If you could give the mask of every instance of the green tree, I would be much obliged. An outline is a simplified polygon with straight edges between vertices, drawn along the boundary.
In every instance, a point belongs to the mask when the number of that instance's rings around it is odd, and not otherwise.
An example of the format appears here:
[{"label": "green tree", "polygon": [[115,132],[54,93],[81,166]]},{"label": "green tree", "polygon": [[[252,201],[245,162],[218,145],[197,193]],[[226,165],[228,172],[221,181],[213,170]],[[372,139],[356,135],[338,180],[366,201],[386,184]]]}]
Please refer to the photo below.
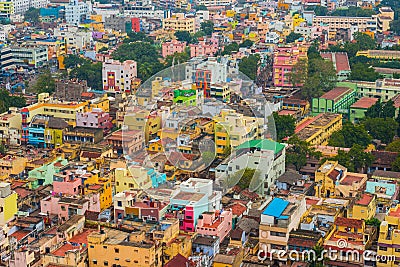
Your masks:
[{"label": "green tree", "polygon": [[380,101],[377,102],[369,108],[367,110],[365,113],[366,118],[394,118],[396,110],[394,106],[394,101],[390,100],[382,104]]},{"label": "green tree", "polygon": [[390,30],[392,30],[395,34],[399,35],[400,33],[400,19],[395,19],[397,20],[393,20],[390,24]]},{"label": "green tree", "polygon": [[165,64],[167,67],[172,66],[173,61],[175,65],[176,64],[181,64],[186,62],[190,59],[190,55],[185,51],[186,52],[178,53],[177,52],[172,55],[168,55],[165,59]]},{"label": "green tree", "polygon": [[247,57],[242,58],[239,64],[239,71],[240,71],[250,78],[251,80],[255,80],[255,79],[257,75],[259,65],[260,57],[258,54],[252,54]]},{"label": "green tree", "polygon": [[388,144],[385,150],[387,151],[394,152],[399,152],[400,154],[400,139],[397,139]]},{"label": "green tree", "polygon": [[71,70],[70,74],[70,78],[76,78],[82,80],[86,80],[88,86],[95,90],[102,90],[102,65],[101,61],[96,63],[88,63],[78,66]]},{"label": "green tree", "polygon": [[25,12],[24,16],[25,20],[35,24],[40,22],[40,10],[36,8],[32,7],[31,7]]},{"label": "green tree", "polygon": [[400,156],[398,156],[392,163],[391,165],[392,169],[392,171],[400,172]]},{"label": "green tree", "polygon": [[[310,262],[310,267],[322,267],[326,266],[324,264],[325,259],[323,254],[324,250],[325,250],[323,246],[319,245],[315,245],[312,250],[314,251],[314,255],[316,255],[312,258],[308,259],[309,264]],[[312,255],[311,253],[310,255]]]},{"label": "green tree", "polygon": [[296,41],[297,40],[302,37],[302,35],[298,33],[291,32],[286,38],[286,43],[292,43]]},{"label": "green tree", "polygon": [[300,59],[293,67],[292,71],[289,74],[289,80],[293,87],[296,87],[301,84],[304,84],[307,78],[307,60],[305,59]]},{"label": "green tree", "polygon": [[187,31],[176,31],[174,34],[178,41],[190,43],[192,41],[192,37],[190,33]]},{"label": "green tree", "polygon": [[364,147],[361,146],[355,143],[348,153],[342,150],[338,150],[338,154],[332,159],[338,161],[341,165],[345,166],[349,171],[354,172],[359,171],[363,171],[371,165],[374,159],[373,155],[370,153],[364,151]]},{"label": "green tree", "polygon": [[259,175],[259,171],[250,168],[246,168],[238,171],[234,173],[234,174],[227,178],[226,185],[229,189],[230,188],[236,185],[240,187],[242,190],[247,189],[248,189],[250,185],[253,178]]},{"label": "green tree", "polygon": [[254,43],[254,42],[248,39],[246,39],[246,40],[242,42],[239,46],[239,47],[243,47],[250,48]]},{"label": "green tree", "polygon": [[277,134],[277,140],[281,141],[283,138],[288,137],[294,134],[294,132],[296,124],[296,119],[292,116],[281,116],[276,112],[274,112],[273,115],[274,120]]},{"label": "green tree", "polygon": [[318,159],[321,157],[321,153],[315,151],[315,148],[311,147],[311,145],[307,142],[300,139],[297,135],[294,135],[288,139],[288,146],[286,152],[286,162],[289,166],[291,164],[295,166],[296,170],[299,171],[302,167],[306,165],[308,157],[309,158],[314,158]]},{"label": "green tree", "polygon": [[197,5],[196,7],[195,5],[195,10],[198,11],[206,11],[209,9],[204,5]]},{"label": "green tree", "polygon": [[363,123],[363,124],[365,128],[374,139],[377,139],[382,141],[383,143],[388,144],[392,141],[397,132],[398,124],[394,119],[390,118],[367,118]]},{"label": "green tree", "polygon": [[309,6],[308,5],[307,10],[312,10],[314,11],[316,16],[326,16],[328,12],[328,11],[327,7],[316,5],[314,6]]},{"label": "green tree", "polygon": [[50,71],[51,70],[46,70],[41,74],[39,75],[37,80],[35,84],[33,85],[32,90],[37,93],[53,93],[55,90],[55,80]]},{"label": "green tree", "polygon": [[349,79],[351,80],[360,81],[375,81],[380,78],[381,78],[381,75],[378,73],[372,68],[367,65],[360,63],[356,63],[358,64],[353,65]]},{"label": "green tree", "polygon": [[151,44],[155,43],[154,42],[149,36],[142,32],[130,32],[126,35],[128,35],[128,38],[125,38],[123,42],[126,43],[136,42],[139,41],[143,42],[147,42]]},{"label": "green tree", "polygon": [[347,121],[343,126],[341,130],[334,132],[331,136],[329,140],[329,145],[337,147],[345,147],[350,148],[357,144],[363,147],[365,147],[371,143],[372,138],[365,129],[363,125],[355,125]]},{"label": "green tree", "polygon": [[0,89],[0,112],[4,112],[8,110],[9,110],[10,107],[14,107],[21,108],[25,106],[26,105],[26,101],[24,97],[20,96],[10,96],[9,92],[3,89]]},{"label": "green tree", "polygon": [[214,23],[210,20],[206,21],[205,21],[200,24],[200,28],[207,36],[211,36],[214,31]]},{"label": "green tree", "polygon": [[368,225],[375,226],[373,227],[379,228],[381,223],[382,222],[378,219],[376,218],[373,218],[365,220],[365,224]]},{"label": "green tree", "polygon": [[236,42],[234,42],[232,43],[225,46],[224,47],[224,51],[223,49],[222,55],[229,55],[233,53],[234,52],[240,51],[239,50],[239,46]]},{"label": "green tree", "polygon": [[377,13],[373,10],[364,9],[359,7],[350,6],[349,8],[345,9],[337,9],[332,12],[331,13],[332,16],[336,16],[355,17],[371,17],[371,16],[376,14]]},{"label": "green tree", "polygon": [[77,55],[73,54],[68,54],[64,59],[64,64],[67,69],[70,68],[74,68],[80,65],[91,63],[91,62],[89,59],[83,58]]}]

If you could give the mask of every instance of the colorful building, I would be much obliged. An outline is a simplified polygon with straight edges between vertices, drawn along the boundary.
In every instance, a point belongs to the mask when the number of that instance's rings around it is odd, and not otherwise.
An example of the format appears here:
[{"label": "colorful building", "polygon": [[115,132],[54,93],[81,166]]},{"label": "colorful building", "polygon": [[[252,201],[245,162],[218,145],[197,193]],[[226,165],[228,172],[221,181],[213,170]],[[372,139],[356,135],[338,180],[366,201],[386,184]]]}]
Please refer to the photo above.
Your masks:
[{"label": "colorful building", "polygon": [[349,212],[348,217],[351,218],[363,220],[368,220],[374,217],[376,213],[377,207],[377,199],[376,195],[367,193],[363,193],[355,202],[354,204],[351,212]]},{"label": "colorful building", "polygon": [[172,17],[166,18],[163,19],[162,27],[163,25],[163,30],[184,31],[188,31],[189,33],[194,34],[196,29],[195,26],[195,19],[193,18],[186,18],[184,13],[176,13],[171,16]]},{"label": "colorful building", "polygon": [[120,193],[120,192],[129,191],[135,189],[143,189],[156,188],[160,185],[166,182],[166,174],[158,172],[152,168],[148,168],[137,165],[131,165],[128,169],[122,168],[117,168],[115,171],[115,192]]},{"label": "colorful building", "polygon": [[[367,175],[365,174],[356,173],[348,172],[346,168],[342,166],[336,161],[327,161],[321,165],[315,173],[315,181],[317,184],[315,187],[315,195],[318,197],[325,197],[327,198],[336,196],[339,197],[357,197],[360,193],[361,188],[365,186],[367,179]],[[359,202],[363,204],[363,201]],[[371,207],[367,205],[369,209]]]},{"label": "colorful building", "polygon": [[295,134],[302,140],[306,141],[312,145],[317,145],[315,146],[323,145],[327,145],[330,137],[334,132],[340,130],[342,127],[342,114],[337,114],[323,113],[313,117],[307,117],[297,124],[295,131]]},{"label": "colorful building", "polygon": [[113,127],[112,120],[112,119],[108,113],[99,108],[93,108],[91,112],[77,113],[76,116],[76,127],[91,128],[102,129],[104,134],[105,135],[109,133]]},{"label": "colorful building", "polygon": [[381,259],[384,256],[395,256],[395,259],[384,261],[378,261],[377,264],[378,267],[394,267],[398,265],[397,259],[400,258],[400,252],[398,248],[400,244],[400,207],[399,203],[396,207],[390,208],[386,215],[384,221],[380,223],[378,243],[377,254]]},{"label": "colorful building", "polygon": [[103,85],[103,90],[113,92],[126,93],[130,94],[133,89],[132,81],[137,77],[137,63],[132,60],[127,60],[122,63],[116,60],[110,60],[104,61],[102,69]]},{"label": "colorful building", "polygon": [[60,158],[59,158],[54,161],[50,163],[41,166],[37,168],[30,171],[29,170],[28,176],[30,181],[31,179],[31,189],[34,189],[42,185],[48,185],[53,183],[53,176],[61,171],[68,164],[68,160]]},{"label": "colorful building", "polygon": [[217,211],[204,212],[197,221],[196,232],[200,234],[200,235],[204,235],[217,236],[221,243],[232,229],[232,211],[222,211],[217,210]]},{"label": "colorful building", "polygon": [[362,97],[353,104],[350,106],[349,113],[349,117],[351,122],[353,123],[357,123],[361,120],[365,118],[365,113],[368,109],[379,101],[379,98],[371,97]]},{"label": "colorful building", "polygon": [[318,98],[312,98],[312,114],[315,115],[326,112],[331,113],[337,113],[348,114],[350,106],[354,104],[356,92],[352,89],[347,87],[336,87]]},{"label": "colorful building", "polygon": [[18,196],[17,193],[11,190],[11,184],[9,183],[1,182],[0,185],[0,194],[1,192],[0,199],[0,225],[3,226],[13,220],[18,211],[17,206],[17,200]]},{"label": "colorful building", "polygon": [[[296,45],[290,46],[277,47],[274,53],[273,72],[273,81],[275,86],[280,87],[292,87],[293,85],[290,79],[290,74],[295,65],[301,60],[307,61],[307,53],[308,47],[297,44]],[[299,86],[302,84],[298,84],[295,86]]]},{"label": "colorful building", "polygon": [[172,41],[162,43],[162,54],[163,58],[164,58],[170,55],[174,55],[176,53],[181,53],[185,52],[186,47],[186,43],[185,42],[181,42],[176,40],[172,40]]}]

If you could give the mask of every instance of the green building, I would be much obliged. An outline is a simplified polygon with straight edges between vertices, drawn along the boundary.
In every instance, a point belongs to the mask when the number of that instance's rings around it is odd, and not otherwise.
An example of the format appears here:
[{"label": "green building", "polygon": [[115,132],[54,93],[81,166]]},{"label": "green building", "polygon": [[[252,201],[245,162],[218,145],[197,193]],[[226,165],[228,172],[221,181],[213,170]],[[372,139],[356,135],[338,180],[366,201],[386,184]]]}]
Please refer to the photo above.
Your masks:
[{"label": "green building", "polygon": [[177,90],[174,90],[174,94],[173,103],[176,104],[182,104],[186,106],[196,106],[197,104],[197,90],[193,89],[183,90],[179,89],[175,89]]},{"label": "green building", "polygon": [[321,113],[335,113],[348,114],[350,106],[355,102],[356,91],[354,88],[344,87],[336,87],[318,98],[312,98],[312,114],[317,115]]},{"label": "green building", "polygon": [[380,100],[377,98],[372,97],[372,98],[367,97],[363,97],[356,102],[350,107],[349,114],[349,118],[352,123],[357,123],[362,119],[365,117],[365,113],[368,109],[370,107]]},{"label": "green building", "polygon": [[67,159],[57,158],[56,160],[52,162],[32,170],[28,172],[28,180],[30,183],[29,188],[31,189],[35,189],[40,186],[43,185],[48,185],[53,183],[53,176],[58,173],[69,164]]}]

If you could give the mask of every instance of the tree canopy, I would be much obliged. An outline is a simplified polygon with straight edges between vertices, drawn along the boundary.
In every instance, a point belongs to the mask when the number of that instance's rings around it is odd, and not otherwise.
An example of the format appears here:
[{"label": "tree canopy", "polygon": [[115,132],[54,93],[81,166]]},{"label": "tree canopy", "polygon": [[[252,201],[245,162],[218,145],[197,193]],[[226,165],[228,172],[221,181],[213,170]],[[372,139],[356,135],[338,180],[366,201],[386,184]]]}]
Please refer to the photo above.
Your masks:
[{"label": "tree canopy", "polygon": [[373,163],[374,159],[373,155],[370,153],[364,151],[364,147],[361,146],[355,143],[348,153],[342,150],[339,150],[338,153],[339,154],[332,158],[337,161],[342,165],[346,167],[350,172],[363,171]]},{"label": "tree canopy", "polygon": [[26,105],[26,101],[24,97],[20,96],[11,96],[7,90],[1,89],[0,90],[0,112],[4,112],[8,111],[10,107],[14,107],[21,108],[25,106]]},{"label": "tree canopy", "polygon": [[223,49],[222,55],[229,55],[233,53],[234,52],[240,51],[239,50],[239,46],[236,42],[232,42],[232,43],[225,46],[224,47],[224,51]]},{"label": "tree canopy", "polygon": [[321,157],[321,153],[316,151],[315,150],[309,143],[300,139],[297,135],[293,135],[293,136],[289,138],[288,142],[289,146],[287,147],[286,154],[286,163],[294,165],[297,171],[298,171],[304,166],[305,166],[309,157],[318,159]]},{"label": "tree canopy", "polygon": [[36,79],[36,83],[32,86],[32,91],[33,91],[39,94],[40,93],[48,93],[50,94],[54,92],[56,87],[55,84],[55,80],[52,75],[50,71],[51,70],[46,70],[41,74],[39,75],[37,81]]},{"label": "tree canopy", "polygon": [[374,139],[377,139],[382,141],[383,143],[388,144],[392,141],[397,132],[398,126],[398,124],[394,119],[390,118],[367,118],[363,123],[363,124],[365,128]]},{"label": "tree canopy", "polygon": [[286,43],[292,43],[296,41],[297,40],[302,37],[302,34],[291,32],[286,38]]},{"label": "tree canopy", "polygon": [[212,21],[208,20],[209,21],[205,21],[201,23],[200,27],[201,31],[203,31],[207,36],[211,36],[214,31],[214,23]]},{"label": "tree canopy", "polygon": [[365,9],[358,7],[351,6],[346,9],[337,9],[332,12],[331,13],[332,16],[336,16],[355,17],[371,17],[371,16],[376,14],[377,13],[373,10]]},{"label": "tree canopy", "polygon": [[277,134],[277,140],[280,141],[284,138],[293,135],[294,133],[295,128],[296,124],[296,120],[293,116],[287,115],[289,116],[281,116],[276,112],[274,112],[273,115],[274,120]]},{"label": "tree canopy", "polygon": [[254,43],[254,42],[248,39],[246,39],[246,40],[241,43],[240,43],[239,47],[243,47],[250,48]]},{"label": "tree canopy", "polygon": [[190,33],[187,31],[176,31],[174,34],[178,41],[190,43],[192,41],[192,37]]},{"label": "tree canopy", "polygon": [[361,81],[375,81],[380,78],[382,76],[371,67],[365,64],[361,63],[357,63],[352,66],[351,73],[349,78],[350,80]]},{"label": "tree canopy", "polygon": [[40,22],[40,10],[36,8],[32,7],[31,7],[25,12],[24,16],[25,20],[31,22],[35,24]]},{"label": "tree canopy", "polygon": [[78,66],[71,70],[70,75],[71,78],[77,78],[82,80],[86,80],[88,86],[95,90],[102,90],[102,63],[100,62],[94,63],[88,62],[88,63]]},{"label": "tree canopy", "polygon": [[394,106],[394,102],[392,100],[386,101],[388,102],[383,103],[379,101],[377,102],[369,108],[367,110],[365,113],[365,117],[370,118],[394,118],[396,109]]},{"label": "tree canopy", "polygon": [[371,143],[372,138],[365,129],[363,125],[355,125],[347,121],[343,126],[341,130],[334,132],[331,136],[329,140],[329,145],[337,147],[345,147],[350,148],[357,144],[365,148],[365,147]]},{"label": "tree canopy", "polygon": [[255,80],[257,74],[260,58],[261,57],[257,54],[252,54],[247,57],[242,58],[239,64],[239,71],[240,71],[246,75],[252,80]]},{"label": "tree canopy", "polygon": [[400,139],[397,139],[392,142],[388,144],[385,150],[387,151],[394,152],[399,152],[400,154]]}]

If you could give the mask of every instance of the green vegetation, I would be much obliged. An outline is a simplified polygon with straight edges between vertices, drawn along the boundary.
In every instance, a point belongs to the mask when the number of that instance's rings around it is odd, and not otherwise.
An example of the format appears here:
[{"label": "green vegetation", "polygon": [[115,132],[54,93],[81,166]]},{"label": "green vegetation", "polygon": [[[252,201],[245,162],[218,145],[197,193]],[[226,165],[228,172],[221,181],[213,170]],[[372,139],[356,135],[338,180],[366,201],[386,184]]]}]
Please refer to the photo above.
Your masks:
[{"label": "green vegetation", "polygon": [[359,7],[352,7],[352,6],[346,9],[337,9],[332,12],[331,13],[332,16],[337,16],[356,17],[371,17],[371,16],[376,14],[377,13],[373,10],[364,9]]},{"label": "green vegetation", "polygon": [[377,139],[382,141],[383,143],[388,144],[392,141],[397,132],[398,128],[398,124],[394,119],[390,118],[367,118],[363,123],[363,124],[365,128],[374,139]]},{"label": "green vegetation", "polygon": [[302,37],[302,34],[291,32],[286,38],[286,43],[292,43],[296,41],[297,40]]},{"label": "green vegetation", "polygon": [[350,80],[359,81],[371,81],[373,82],[382,77],[379,73],[375,71],[372,67],[362,63],[358,63],[354,65],[353,65],[351,69],[351,73],[349,78]]},{"label": "green vegetation", "polygon": [[364,115],[368,118],[394,118],[396,110],[394,106],[394,102],[391,100],[388,101],[383,103],[379,101],[369,108],[367,110]]},{"label": "green vegetation", "polygon": [[210,21],[205,21],[201,23],[200,27],[201,31],[203,31],[207,36],[211,36],[214,31],[214,24],[213,22],[209,20]]},{"label": "green vegetation", "polygon": [[70,78],[77,78],[82,80],[86,80],[88,86],[95,90],[102,90],[102,62],[92,63],[89,60],[88,62],[78,66],[71,70],[70,74]]},{"label": "green vegetation", "polygon": [[26,101],[24,97],[20,96],[10,96],[8,91],[4,90],[5,89],[0,89],[0,112],[6,112],[10,107],[14,107],[21,108],[25,106],[26,105]]},{"label": "green vegetation", "polygon": [[225,46],[224,47],[224,51],[223,49],[222,55],[229,55],[233,53],[234,52],[238,52],[239,50],[239,46],[236,42],[232,42],[232,43]]},{"label": "green vegetation", "polygon": [[355,172],[357,171],[362,172],[371,165],[374,160],[374,158],[372,154],[364,151],[364,147],[357,144],[354,144],[348,153],[342,150],[339,150],[337,155],[331,159],[338,161],[340,165],[346,166],[347,170],[351,172]]},{"label": "green vegetation", "polygon": [[36,8],[32,7],[31,7],[25,12],[24,17],[25,21],[28,21],[35,24],[40,22],[40,10]]},{"label": "green vegetation", "polygon": [[295,128],[296,124],[296,119],[292,116],[281,116],[276,112],[274,112],[273,115],[276,130],[277,134],[277,140],[280,141],[284,138],[293,135],[294,133]]},{"label": "green vegetation", "polygon": [[55,80],[52,75],[50,71],[51,70],[46,70],[41,74],[40,74],[36,82],[32,87],[32,91],[38,94],[41,93],[48,93],[50,94],[54,92],[55,90]]},{"label": "green vegetation", "polygon": [[179,64],[187,62],[190,58],[188,51],[184,51],[186,52],[179,53],[175,53],[172,55],[168,55],[165,59],[165,66],[168,67],[172,66],[173,61],[175,65],[176,64]]},{"label": "green vegetation", "polygon": [[315,12],[316,16],[326,16],[328,14],[328,10],[327,7],[316,5],[314,6],[308,6],[306,10],[313,10]]},{"label": "green vegetation", "polygon": [[382,222],[378,219],[376,218],[373,218],[365,220],[365,224],[368,225],[369,225],[379,228],[381,223]]},{"label": "green vegetation", "polygon": [[257,75],[258,67],[259,67],[260,55],[258,54],[253,54],[246,57],[242,58],[239,64],[239,71],[240,71],[250,78],[251,80],[255,80],[255,79]]},{"label": "green vegetation", "polygon": [[178,41],[184,42],[191,43],[192,39],[192,38],[191,34],[187,31],[176,31],[174,34]]},{"label": "green vegetation", "polygon": [[128,43],[135,42],[139,41],[146,42],[153,44],[155,42],[144,33],[142,32],[129,32],[128,34],[128,38],[124,39],[123,43]]},{"label": "green vegetation", "polygon": [[291,164],[295,166],[296,170],[299,171],[302,167],[306,165],[307,161],[307,158],[314,158],[318,159],[321,157],[321,153],[315,151],[315,148],[311,147],[309,143],[300,139],[297,135],[293,135],[293,136],[289,138],[288,142],[287,142],[289,145],[286,150],[286,164],[289,165]]},{"label": "green vegetation", "polygon": [[345,147],[350,148],[357,144],[363,147],[365,147],[371,143],[372,139],[371,137],[365,129],[363,125],[354,125],[349,122],[344,124],[342,129],[333,133],[329,140],[329,145],[337,147]]},{"label": "green vegetation", "polygon": [[242,42],[239,46],[239,47],[243,47],[250,48],[254,43],[254,42],[248,39],[246,39],[246,40]]}]

